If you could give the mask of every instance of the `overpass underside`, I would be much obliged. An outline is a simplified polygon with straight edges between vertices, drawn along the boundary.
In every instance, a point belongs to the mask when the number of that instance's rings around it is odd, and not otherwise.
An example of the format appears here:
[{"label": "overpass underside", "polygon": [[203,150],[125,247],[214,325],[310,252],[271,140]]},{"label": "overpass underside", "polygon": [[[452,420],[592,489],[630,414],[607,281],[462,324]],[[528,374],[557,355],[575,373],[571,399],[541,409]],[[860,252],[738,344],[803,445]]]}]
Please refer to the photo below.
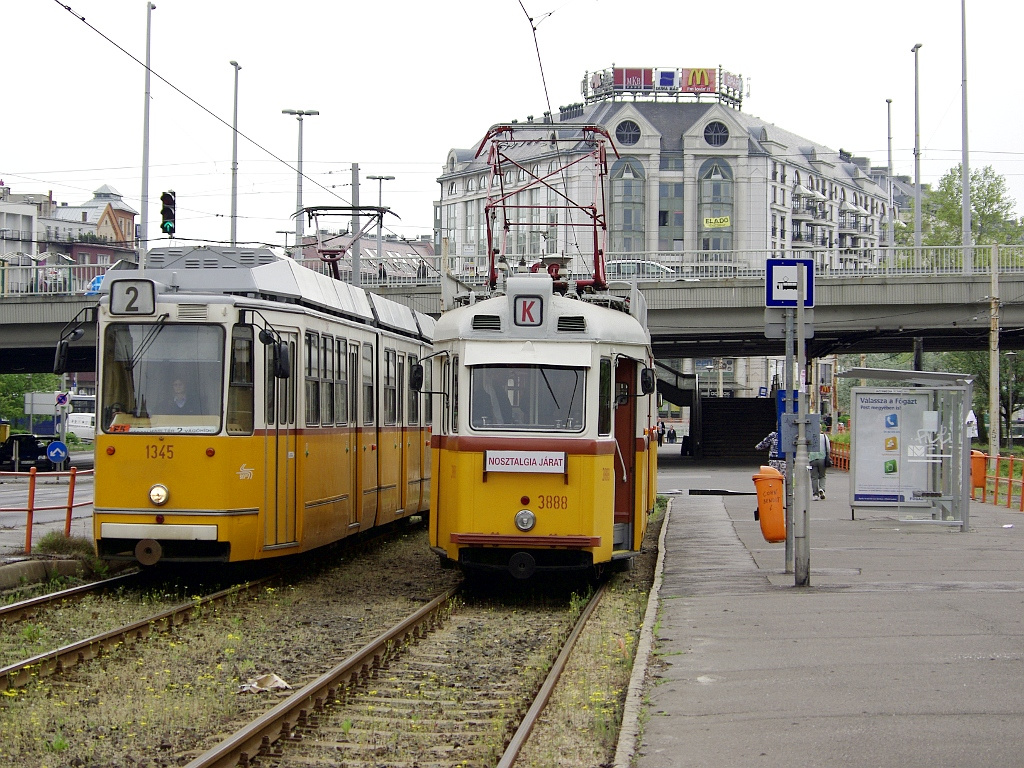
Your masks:
[{"label": "overpass underside", "polygon": [[[911,352],[915,338],[921,337],[926,351],[987,350],[991,323],[991,277],[986,274],[969,275],[929,274],[816,278],[813,337],[806,343],[809,358],[835,353]],[[646,296],[655,355],[659,358],[750,357],[784,354],[783,339],[765,337],[765,290],[763,277],[707,279],[693,282],[647,283],[640,286]],[[50,372],[59,332],[83,307],[96,305],[96,298],[76,295],[4,297],[0,304],[0,373]],[[1024,273],[1007,273],[999,276],[999,324],[1000,346],[1007,349],[1024,349]],[[439,289],[436,284],[384,288],[378,292],[422,312],[438,315]],[[70,371],[95,370],[95,329],[87,327],[85,336],[71,347]]]}]

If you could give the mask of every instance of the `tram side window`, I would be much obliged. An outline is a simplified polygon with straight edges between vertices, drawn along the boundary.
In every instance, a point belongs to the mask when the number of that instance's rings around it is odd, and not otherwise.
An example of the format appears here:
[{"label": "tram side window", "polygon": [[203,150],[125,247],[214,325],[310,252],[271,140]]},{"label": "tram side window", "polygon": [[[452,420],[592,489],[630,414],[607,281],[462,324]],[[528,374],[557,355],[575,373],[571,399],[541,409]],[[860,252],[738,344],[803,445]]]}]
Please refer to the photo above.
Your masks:
[{"label": "tram side window", "polygon": [[452,380],[451,381],[451,407],[452,431],[457,433],[459,430],[459,356],[455,355],[453,358],[451,369]]},{"label": "tram side window", "polygon": [[349,364],[350,384],[348,388],[350,397],[349,411],[352,424],[357,424],[359,415],[358,406],[359,378],[358,378],[360,355],[360,349],[358,344],[352,343],[349,347]]},{"label": "tram side window", "polygon": [[320,418],[319,345],[319,334],[313,333],[306,333],[305,338],[305,425],[312,426],[319,424]]},{"label": "tram side window", "polygon": [[334,396],[336,409],[335,418],[337,424],[342,425],[348,423],[348,385],[347,362],[347,341],[343,339],[336,339],[336,353],[337,365]]},{"label": "tram side window", "polygon": [[611,434],[613,409],[612,398],[612,359],[602,357],[600,361],[599,396],[599,435],[607,435]]},{"label": "tram side window", "polygon": [[252,434],[254,426],[254,384],[253,355],[254,339],[252,325],[236,325],[232,330],[230,369],[226,426],[229,434]]},{"label": "tram side window", "polygon": [[[410,388],[408,391],[408,425],[414,425],[418,424],[419,414],[419,393]],[[408,355],[408,368],[411,372],[418,361],[417,355]],[[404,380],[400,375],[400,381]]]},{"label": "tram side window", "polygon": [[404,401],[405,383],[404,372],[405,371],[404,364],[405,360],[404,356],[399,355],[397,359],[397,391],[396,395],[397,407],[397,420],[400,425],[404,423],[404,412],[405,408]]},{"label": "tram side window", "polygon": [[424,424],[428,426],[432,426],[433,412],[433,394],[429,394],[433,391],[432,381],[433,379],[434,361],[430,359],[424,367],[424,375],[423,392],[427,393],[424,399],[424,409],[423,416]]},{"label": "tram side window", "polygon": [[364,402],[363,403],[363,423],[369,425],[374,423],[375,410],[374,385],[373,345],[365,342],[362,348],[362,385]]},{"label": "tram side window", "polygon": [[[450,432],[450,398],[443,398],[442,403],[441,412],[442,423],[441,428],[443,433],[446,434]],[[442,367],[441,378],[443,389],[447,390],[450,385],[450,372],[451,364],[449,360],[445,359]]]},{"label": "tram side window", "polygon": [[334,342],[333,337],[323,335],[321,339],[321,355],[322,361],[320,390],[321,388],[321,423],[326,426],[334,424],[335,418],[334,380],[335,373]]},{"label": "tram side window", "polygon": [[385,367],[384,376],[384,425],[395,425],[397,421],[397,352],[392,349],[385,349],[384,356]]},{"label": "tram side window", "polygon": [[273,345],[266,345],[264,366],[265,376],[265,418],[268,425],[276,424],[275,411],[277,392],[277,380],[274,374],[274,362]]}]

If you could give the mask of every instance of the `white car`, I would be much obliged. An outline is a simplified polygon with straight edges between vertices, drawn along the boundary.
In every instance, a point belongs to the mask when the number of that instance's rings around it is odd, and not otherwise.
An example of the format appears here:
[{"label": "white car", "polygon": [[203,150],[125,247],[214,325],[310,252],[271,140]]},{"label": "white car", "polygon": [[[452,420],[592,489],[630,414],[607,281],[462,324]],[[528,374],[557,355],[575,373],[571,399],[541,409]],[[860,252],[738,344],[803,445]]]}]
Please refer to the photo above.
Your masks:
[{"label": "white car", "polygon": [[615,260],[606,263],[606,278],[610,281],[614,280],[665,281],[676,281],[685,279],[678,271],[657,262],[645,260]]}]

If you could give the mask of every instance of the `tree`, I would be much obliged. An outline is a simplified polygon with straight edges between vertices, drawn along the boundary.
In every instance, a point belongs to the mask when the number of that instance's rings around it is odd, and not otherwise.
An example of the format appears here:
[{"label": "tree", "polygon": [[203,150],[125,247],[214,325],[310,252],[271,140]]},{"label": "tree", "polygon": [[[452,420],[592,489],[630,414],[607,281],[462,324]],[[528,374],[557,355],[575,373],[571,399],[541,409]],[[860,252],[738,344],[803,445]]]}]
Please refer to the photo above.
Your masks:
[{"label": "tree", "polygon": [[[982,245],[1002,244],[1021,241],[1020,222],[1014,217],[1016,201],[1009,195],[1005,179],[990,166],[971,171],[971,227],[973,244]],[[936,187],[929,191],[922,205],[922,212],[928,220],[923,244],[935,246],[956,246],[962,244],[962,165],[958,164],[943,175]]]},{"label": "tree", "polygon": [[54,391],[58,389],[61,382],[60,377],[52,374],[6,374],[0,376],[0,416],[14,423],[16,419],[20,419],[25,416],[24,407],[24,397],[27,392]]}]

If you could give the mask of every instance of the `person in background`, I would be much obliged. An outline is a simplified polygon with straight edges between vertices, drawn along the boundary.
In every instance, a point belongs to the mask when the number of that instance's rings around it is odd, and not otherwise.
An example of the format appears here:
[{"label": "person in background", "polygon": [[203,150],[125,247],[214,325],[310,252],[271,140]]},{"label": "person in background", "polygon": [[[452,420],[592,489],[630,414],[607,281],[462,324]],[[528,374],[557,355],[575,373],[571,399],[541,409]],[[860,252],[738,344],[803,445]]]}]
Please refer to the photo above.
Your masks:
[{"label": "person in background", "polygon": [[817,449],[808,453],[810,465],[811,493],[813,498],[823,500],[825,499],[825,485],[826,469],[830,462],[830,442],[826,433],[822,432],[819,436],[819,442]]},{"label": "person in background", "polygon": [[769,450],[769,466],[770,466],[785,474],[786,468],[784,460],[780,458],[779,451],[779,435],[777,431],[772,431],[761,441],[754,448],[758,450]]}]

